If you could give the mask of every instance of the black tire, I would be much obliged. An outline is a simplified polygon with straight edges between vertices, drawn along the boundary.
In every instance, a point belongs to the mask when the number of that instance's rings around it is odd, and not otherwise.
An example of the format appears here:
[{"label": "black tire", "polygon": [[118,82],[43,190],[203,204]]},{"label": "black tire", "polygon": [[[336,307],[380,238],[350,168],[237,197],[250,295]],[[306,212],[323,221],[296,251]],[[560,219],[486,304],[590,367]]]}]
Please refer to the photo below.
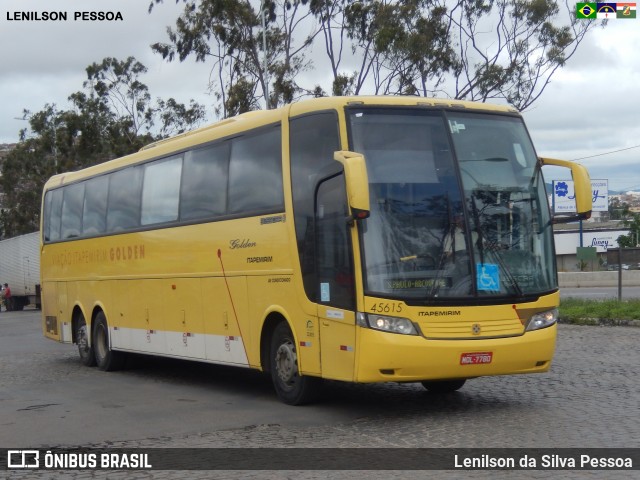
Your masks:
[{"label": "black tire", "polygon": [[459,390],[466,383],[466,379],[457,379],[455,380],[447,380],[429,381],[425,381],[421,382],[424,388],[426,389],[431,393],[439,394],[450,393]]},{"label": "black tire", "polygon": [[93,334],[93,348],[95,356],[95,360],[98,368],[104,371],[113,371],[121,369],[124,365],[125,357],[124,353],[115,351],[110,348],[108,324],[105,316],[103,312],[99,312],[94,319]]},{"label": "black tire", "polygon": [[271,340],[270,359],[270,371],[275,391],[282,402],[289,405],[301,405],[310,403],[317,399],[321,386],[322,380],[315,377],[303,376],[299,374],[297,358],[297,349],[294,337],[286,322],[281,322],[276,326]]},{"label": "black tire", "polygon": [[89,367],[92,367],[96,365],[95,355],[92,343],[90,346],[89,331],[85,319],[82,313],[79,313],[74,323],[75,325],[75,340],[78,347],[78,351],[80,358],[82,364]]}]

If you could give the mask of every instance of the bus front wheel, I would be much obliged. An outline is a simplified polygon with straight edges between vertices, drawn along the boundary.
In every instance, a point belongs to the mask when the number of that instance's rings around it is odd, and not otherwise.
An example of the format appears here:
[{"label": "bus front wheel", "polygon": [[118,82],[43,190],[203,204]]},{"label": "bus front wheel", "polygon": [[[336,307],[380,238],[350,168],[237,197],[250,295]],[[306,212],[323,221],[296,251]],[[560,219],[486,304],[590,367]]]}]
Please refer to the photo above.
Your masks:
[{"label": "bus front wheel", "polygon": [[92,367],[96,365],[95,353],[92,344],[90,346],[88,329],[84,315],[81,312],[76,319],[75,327],[76,329],[75,334],[75,338],[82,365]]},{"label": "bus front wheel", "polygon": [[270,371],[274,388],[280,400],[289,405],[301,405],[309,403],[316,399],[320,389],[321,379],[305,376],[299,374],[297,351],[293,334],[285,322],[281,322],[276,326],[271,340],[270,359]]},{"label": "bus front wheel", "polygon": [[455,380],[448,380],[426,381],[421,382],[424,388],[428,390],[430,393],[441,394],[446,393],[450,393],[459,390],[466,383],[466,379],[457,379]]},{"label": "bus front wheel", "polygon": [[106,317],[103,312],[99,312],[94,321],[93,337],[94,343],[95,360],[99,369],[105,371],[112,371],[117,370],[123,367],[125,358],[123,353],[112,350],[109,344],[109,331]]}]

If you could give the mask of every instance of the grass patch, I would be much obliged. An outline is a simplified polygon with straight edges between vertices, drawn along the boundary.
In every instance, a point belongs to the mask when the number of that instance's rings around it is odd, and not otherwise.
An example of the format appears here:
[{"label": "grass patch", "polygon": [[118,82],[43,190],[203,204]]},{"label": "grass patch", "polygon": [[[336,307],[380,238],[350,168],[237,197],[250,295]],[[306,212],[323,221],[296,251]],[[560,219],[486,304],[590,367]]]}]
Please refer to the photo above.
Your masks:
[{"label": "grass patch", "polygon": [[561,299],[560,306],[560,320],[562,323],[581,324],[597,324],[610,321],[619,321],[640,320],[640,300],[626,300],[620,301],[611,299],[607,300],[589,300],[574,298]]}]

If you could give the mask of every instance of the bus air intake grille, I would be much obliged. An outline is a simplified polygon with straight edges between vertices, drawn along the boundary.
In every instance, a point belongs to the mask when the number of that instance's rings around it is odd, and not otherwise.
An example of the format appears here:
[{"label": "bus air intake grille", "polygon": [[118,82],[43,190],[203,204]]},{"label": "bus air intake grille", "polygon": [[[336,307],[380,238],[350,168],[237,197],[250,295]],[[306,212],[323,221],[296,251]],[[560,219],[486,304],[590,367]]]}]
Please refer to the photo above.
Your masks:
[{"label": "bus air intake grille", "polygon": [[437,322],[439,321],[420,322],[420,327],[424,336],[431,339],[472,339],[515,336],[523,334],[524,328],[520,321],[513,319],[502,319],[500,320],[466,321],[452,322]]}]

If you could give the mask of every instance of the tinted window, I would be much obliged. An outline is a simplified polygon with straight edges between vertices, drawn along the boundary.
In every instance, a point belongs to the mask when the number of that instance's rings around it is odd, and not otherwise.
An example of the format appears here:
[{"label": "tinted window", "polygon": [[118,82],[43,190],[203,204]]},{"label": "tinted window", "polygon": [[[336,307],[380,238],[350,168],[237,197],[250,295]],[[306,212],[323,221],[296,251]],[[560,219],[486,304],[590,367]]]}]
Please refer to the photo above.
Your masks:
[{"label": "tinted window", "polygon": [[82,228],[82,219],[85,184],[80,182],[79,184],[71,185],[64,188],[62,209],[61,232],[61,238],[66,239],[80,236]]},{"label": "tinted window", "polygon": [[281,149],[280,126],[232,140],[230,165],[229,170],[229,213],[237,213],[283,209],[283,193],[281,159]]},{"label": "tinted window", "polygon": [[106,229],[106,214],[109,179],[107,175],[91,179],[86,182],[82,234],[84,236],[89,236],[98,235],[104,233]]},{"label": "tinted window", "polygon": [[180,211],[180,219],[185,220],[218,216],[226,213],[227,182],[230,141],[225,143],[191,151],[186,153],[184,162]]},{"label": "tinted window", "polygon": [[49,240],[50,221],[51,207],[51,201],[52,199],[51,192],[47,192],[45,195],[42,216],[43,214],[42,233],[44,241]]},{"label": "tinted window", "polygon": [[146,165],[144,169],[144,180],[142,194],[141,225],[145,225],[174,221],[178,219],[180,181],[182,166],[182,157],[175,157],[170,159],[151,163]]},{"label": "tinted window", "polygon": [[339,175],[319,184],[317,198],[316,225],[316,252],[319,300],[324,304],[346,309],[355,309],[353,265],[349,237],[349,227],[345,219],[349,213],[343,175]]},{"label": "tinted window", "polygon": [[334,164],[339,167],[338,162],[332,159],[335,151],[340,149],[337,115],[334,111],[318,114],[308,115],[291,120],[290,125],[290,141],[292,186],[294,217],[298,248],[304,284],[308,298],[314,301],[317,288],[314,271],[315,267],[314,216],[314,194],[317,182],[322,178],[322,172]]},{"label": "tinted window", "polygon": [[107,217],[107,232],[117,232],[138,227],[140,223],[140,210],[142,169],[138,167],[130,167],[111,174],[109,190]]},{"label": "tinted window", "polygon": [[48,208],[48,212],[45,210],[45,218],[48,224],[46,231],[49,235],[45,237],[45,240],[52,241],[56,241],[60,239],[61,215],[63,196],[63,189],[58,189],[48,192],[47,197],[50,197],[50,201],[46,201],[45,204]]}]

